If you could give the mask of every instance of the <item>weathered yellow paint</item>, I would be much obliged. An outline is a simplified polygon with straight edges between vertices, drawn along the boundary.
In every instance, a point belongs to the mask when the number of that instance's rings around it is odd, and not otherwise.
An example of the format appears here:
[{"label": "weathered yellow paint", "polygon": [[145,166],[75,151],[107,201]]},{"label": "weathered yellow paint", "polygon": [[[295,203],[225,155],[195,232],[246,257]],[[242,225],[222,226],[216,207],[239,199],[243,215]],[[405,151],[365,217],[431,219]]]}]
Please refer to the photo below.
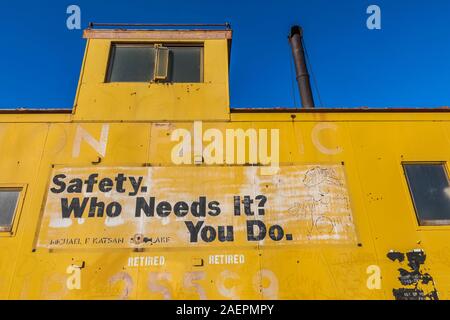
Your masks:
[{"label": "weathered yellow paint", "polygon": [[[43,299],[356,299],[394,299],[392,289],[402,287],[398,279],[400,266],[408,270],[407,262],[392,261],[386,257],[390,251],[408,252],[421,248],[426,254],[425,269],[432,276],[440,299],[450,299],[450,226],[426,227],[418,225],[401,164],[406,161],[450,161],[450,113],[445,111],[328,112],[262,113],[230,113],[228,90],[228,39],[195,39],[204,44],[204,84],[172,84],[104,83],[110,42],[137,41],[141,39],[89,39],[74,108],[72,114],[29,114],[25,112],[0,115],[0,186],[23,186],[22,203],[17,210],[12,233],[0,236],[0,298]],[[127,246],[123,248],[46,248],[38,243],[46,238],[47,197],[54,173],[65,168],[78,168],[85,175],[105,169],[111,176],[120,168],[139,171],[162,170],[160,178],[176,174],[187,180],[192,200],[202,191],[221,199],[225,193],[233,194],[243,180],[243,171],[256,169],[245,165],[193,165],[175,166],[171,160],[171,150],[178,143],[170,140],[174,129],[184,128],[193,134],[194,122],[203,120],[203,130],[214,128],[225,134],[226,129],[279,129],[281,179],[284,171],[309,166],[320,168],[340,167],[344,176],[354,230],[354,241],[337,242],[301,241],[293,244],[263,245],[238,241],[230,245],[214,244],[198,246],[181,245],[167,246]],[[175,199],[180,187],[180,178],[163,182],[171,190],[166,199]],[[268,201],[274,204],[278,192],[290,192],[290,186],[274,183]],[[99,225],[85,222],[86,229],[79,223],[76,233],[81,236],[95,232]],[[208,179],[208,175],[220,172],[233,174],[226,179]],[[381,286],[376,286],[370,277],[376,274],[380,270]],[[307,209],[305,203],[298,199],[298,212]],[[120,229],[120,234],[135,235],[135,230]],[[227,265],[220,255],[230,255]],[[288,196],[277,201],[292,201]],[[198,175],[196,170],[204,170],[204,175]],[[155,190],[164,196],[156,185]]]},{"label": "weathered yellow paint", "polygon": [[[107,67],[111,43],[129,42],[156,42],[151,40],[128,39],[119,41],[110,39],[89,39],[86,49],[86,56],[75,106],[74,120],[83,120],[96,121],[100,119],[115,121],[161,121],[170,120],[174,121],[199,120],[229,120],[228,71],[228,49],[227,40],[204,40],[204,83],[188,83],[168,84],[146,83],[105,83]],[[157,39],[157,43],[174,42],[170,39]],[[181,43],[199,43],[199,40],[182,40]],[[190,108],[186,105],[195,106]]]}]

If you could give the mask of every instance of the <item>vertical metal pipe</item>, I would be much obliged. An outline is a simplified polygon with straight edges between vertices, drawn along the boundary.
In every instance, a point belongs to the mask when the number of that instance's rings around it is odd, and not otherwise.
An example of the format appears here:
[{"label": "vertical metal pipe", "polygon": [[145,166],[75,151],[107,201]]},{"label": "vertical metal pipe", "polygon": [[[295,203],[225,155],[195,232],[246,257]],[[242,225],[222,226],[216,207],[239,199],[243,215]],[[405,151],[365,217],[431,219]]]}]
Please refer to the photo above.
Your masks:
[{"label": "vertical metal pipe", "polygon": [[293,26],[289,37],[289,41],[291,45],[296,71],[296,77],[300,93],[302,105],[303,108],[315,108],[311,87],[310,82],[302,40],[303,36],[302,28],[299,26]]}]

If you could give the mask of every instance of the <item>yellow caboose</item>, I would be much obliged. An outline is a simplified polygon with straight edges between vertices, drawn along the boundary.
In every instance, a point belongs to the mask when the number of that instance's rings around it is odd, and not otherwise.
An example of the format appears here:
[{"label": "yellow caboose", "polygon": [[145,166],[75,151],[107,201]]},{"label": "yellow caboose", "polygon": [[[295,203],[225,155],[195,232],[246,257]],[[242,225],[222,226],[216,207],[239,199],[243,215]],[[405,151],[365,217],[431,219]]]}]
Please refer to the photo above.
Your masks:
[{"label": "yellow caboose", "polygon": [[450,299],[450,190],[448,176],[450,156],[450,114],[448,109],[230,109],[228,78],[232,32],[230,28],[164,29],[113,29],[89,27],[84,33],[87,43],[73,110],[0,110],[0,298],[14,299]]}]

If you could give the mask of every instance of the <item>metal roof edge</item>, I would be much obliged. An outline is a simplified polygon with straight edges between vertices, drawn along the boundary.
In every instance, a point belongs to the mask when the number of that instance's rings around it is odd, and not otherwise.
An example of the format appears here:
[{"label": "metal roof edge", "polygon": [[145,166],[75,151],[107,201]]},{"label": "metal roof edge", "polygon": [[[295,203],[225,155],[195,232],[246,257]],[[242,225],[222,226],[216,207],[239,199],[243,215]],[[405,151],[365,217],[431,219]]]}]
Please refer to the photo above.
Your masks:
[{"label": "metal roof edge", "polygon": [[423,112],[450,112],[450,107],[444,106],[446,107],[422,108],[370,108],[366,107],[354,108],[318,108],[310,109],[288,108],[279,107],[271,108],[230,108],[230,113],[397,113],[402,112],[406,113]]},{"label": "metal roof edge", "polygon": [[70,114],[72,113],[72,109],[34,109],[18,108],[16,109],[0,109],[0,114]]}]

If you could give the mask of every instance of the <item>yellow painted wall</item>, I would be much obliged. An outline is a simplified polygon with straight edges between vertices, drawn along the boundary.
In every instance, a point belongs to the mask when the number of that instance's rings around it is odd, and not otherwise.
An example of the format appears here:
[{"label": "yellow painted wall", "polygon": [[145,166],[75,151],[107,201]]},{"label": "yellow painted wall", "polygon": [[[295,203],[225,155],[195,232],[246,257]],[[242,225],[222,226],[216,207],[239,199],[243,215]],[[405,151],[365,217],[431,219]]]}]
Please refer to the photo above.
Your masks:
[{"label": "yellow painted wall", "polygon": [[[134,120],[138,121],[161,120],[225,120],[229,118],[228,75],[228,48],[226,39],[216,39],[179,41],[183,43],[204,43],[204,75],[202,83],[105,83],[106,74],[111,43],[130,43],[139,41],[139,39],[116,40],[112,39],[88,39],[83,72],[80,80],[79,93],[76,98],[74,119],[81,120],[95,120],[102,119],[114,121]],[[173,40],[158,39],[141,41],[139,42],[160,43],[172,43]]]},{"label": "yellow painted wall", "polygon": [[[18,209],[12,234],[0,234],[0,297],[16,299],[297,299],[394,299],[392,289],[402,287],[398,279],[400,266],[408,270],[407,262],[392,261],[386,257],[390,250],[405,252],[420,248],[426,253],[425,270],[432,276],[440,299],[450,299],[450,281],[449,226],[429,227],[418,226],[402,167],[403,161],[445,161],[450,162],[450,112],[327,112],[295,113],[295,119],[288,113],[229,113],[227,44],[225,40],[205,40],[205,84],[103,84],[110,41],[90,39],[88,46],[74,114],[0,114],[0,186],[24,186],[23,205]],[[53,167],[88,167],[95,171],[97,167],[114,167],[173,166],[169,153],[176,143],[170,140],[171,131],[183,127],[193,132],[193,120],[204,120],[203,129],[216,128],[222,131],[233,128],[280,129],[280,165],[334,165],[343,163],[357,241],[350,244],[316,244],[265,246],[238,243],[225,247],[217,245],[198,247],[127,249],[56,249],[35,248]],[[245,264],[213,265],[208,263],[209,255],[232,254],[245,255]],[[129,257],[165,256],[165,266],[128,266]],[[76,142],[85,130],[96,141],[103,141],[106,148],[102,154],[81,138],[79,151]],[[370,266],[381,270],[381,288],[368,288],[367,283],[371,276],[367,272]],[[81,289],[69,289],[66,282],[79,272]]]}]

